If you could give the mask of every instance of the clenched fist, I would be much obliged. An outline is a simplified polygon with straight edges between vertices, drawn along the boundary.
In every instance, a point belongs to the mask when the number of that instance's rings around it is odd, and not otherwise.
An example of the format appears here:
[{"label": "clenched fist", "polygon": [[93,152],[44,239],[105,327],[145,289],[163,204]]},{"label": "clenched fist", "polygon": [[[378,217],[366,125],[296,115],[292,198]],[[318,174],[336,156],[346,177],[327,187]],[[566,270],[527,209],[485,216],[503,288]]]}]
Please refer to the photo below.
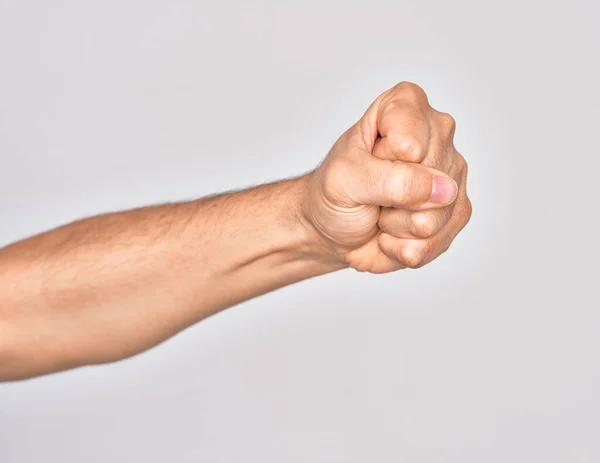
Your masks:
[{"label": "clenched fist", "polygon": [[326,248],[336,258],[346,265],[361,271],[383,273],[405,268],[418,268],[430,262],[448,249],[452,241],[470,219],[472,208],[466,192],[467,163],[453,145],[455,122],[450,115],[437,111],[431,107],[424,91],[414,83],[402,82],[379,96],[360,120],[339,138],[322,164],[309,175],[308,182],[310,194],[305,213]]}]

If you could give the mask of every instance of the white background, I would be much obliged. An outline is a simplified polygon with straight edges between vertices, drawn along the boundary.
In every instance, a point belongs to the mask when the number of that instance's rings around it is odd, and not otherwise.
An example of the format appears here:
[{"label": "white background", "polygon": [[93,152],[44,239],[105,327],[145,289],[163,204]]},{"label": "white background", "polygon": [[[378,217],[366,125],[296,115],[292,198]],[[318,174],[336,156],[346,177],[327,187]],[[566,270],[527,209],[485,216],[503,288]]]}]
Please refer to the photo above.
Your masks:
[{"label": "white background", "polygon": [[149,352],[117,364],[86,368],[28,381],[0,385],[0,462],[429,462],[600,462],[600,314],[597,294],[600,90],[598,11],[593,1],[269,1],[0,1],[0,7],[0,246],[87,215],[166,201],[186,199],[299,174],[313,168],[377,95],[400,80],[416,81],[428,92],[432,105],[458,119],[456,145],[469,162],[473,219],[446,255],[423,269],[379,276],[348,270],[303,282],[240,305],[200,323]]}]

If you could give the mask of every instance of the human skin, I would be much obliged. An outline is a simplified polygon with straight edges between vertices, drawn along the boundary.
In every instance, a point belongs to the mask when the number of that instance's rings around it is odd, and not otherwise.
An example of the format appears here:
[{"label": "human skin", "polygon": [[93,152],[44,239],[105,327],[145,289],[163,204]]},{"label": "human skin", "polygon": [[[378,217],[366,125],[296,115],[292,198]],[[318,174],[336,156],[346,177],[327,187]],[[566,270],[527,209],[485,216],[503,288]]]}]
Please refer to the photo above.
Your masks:
[{"label": "human skin", "polygon": [[404,81],[380,95],[357,123],[341,136],[318,168],[300,177],[245,190],[187,202],[154,206],[87,218],[13,244],[0,250],[0,380],[17,380],[81,366],[116,361],[142,352],[189,326],[221,310],[258,295],[312,277],[348,267],[361,271],[379,273],[424,266],[445,251],[470,218],[471,205],[466,192],[467,164],[453,145],[455,123],[451,116],[432,109],[422,88]]}]

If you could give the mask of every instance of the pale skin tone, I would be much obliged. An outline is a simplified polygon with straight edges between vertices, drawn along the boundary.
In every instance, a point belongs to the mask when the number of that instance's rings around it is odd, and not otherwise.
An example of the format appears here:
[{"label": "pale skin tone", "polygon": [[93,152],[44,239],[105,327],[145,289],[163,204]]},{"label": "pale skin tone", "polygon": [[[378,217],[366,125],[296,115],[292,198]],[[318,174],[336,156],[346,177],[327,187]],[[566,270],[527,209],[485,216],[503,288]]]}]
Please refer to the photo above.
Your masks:
[{"label": "pale skin tone", "polygon": [[193,324],[221,310],[258,295],[315,276],[350,267],[360,271],[379,273],[421,267],[445,252],[471,216],[471,205],[466,192],[467,164],[453,145],[455,123],[450,115],[433,110],[422,88],[404,81],[380,95],[357,123],[341,136],[318,168],[300,177],[241,191],[183,203],[161,205],[84,219],[0,249],[0,380],[17,380],[82,366],[116,361],[140,353]]}]

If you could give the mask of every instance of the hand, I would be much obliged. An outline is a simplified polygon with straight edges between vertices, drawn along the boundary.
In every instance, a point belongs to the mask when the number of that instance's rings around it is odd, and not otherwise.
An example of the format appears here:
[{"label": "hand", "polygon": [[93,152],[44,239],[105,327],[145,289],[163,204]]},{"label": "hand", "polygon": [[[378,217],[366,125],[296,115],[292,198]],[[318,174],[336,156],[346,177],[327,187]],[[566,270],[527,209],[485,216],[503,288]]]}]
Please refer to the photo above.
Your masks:
[{"label": "hand", "polygon": [[341,136],[320,166],[308,175],[309,200],[306,205],[305,214],[328,252],[344,264],[360,271],[383,273],[405,268],[418,268],[430,262],[448,249],[452,241],[470,219],[472,208],[466,192],[467,163],[453,145],[455,122],[451,116],[437,111],[430,106],[425,92],[415,84],[402,82],[379,96],[359,121]]}]

